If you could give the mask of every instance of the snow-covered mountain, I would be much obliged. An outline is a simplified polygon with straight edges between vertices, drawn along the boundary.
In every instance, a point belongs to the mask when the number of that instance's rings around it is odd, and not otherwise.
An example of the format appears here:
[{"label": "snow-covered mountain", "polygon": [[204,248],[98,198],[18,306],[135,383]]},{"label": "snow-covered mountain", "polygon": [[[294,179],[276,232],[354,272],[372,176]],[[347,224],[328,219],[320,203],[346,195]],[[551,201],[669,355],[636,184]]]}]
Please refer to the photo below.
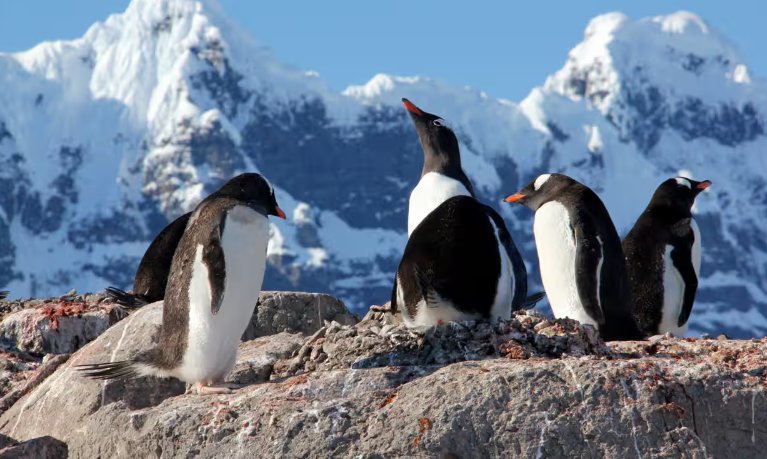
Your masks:
[{"label": "snow-covered mountain", "polygon": [[543,171],[564,172],[592,186],[603,197],[621,232],[626,233],[660,181],[680,173],[713,180],[713,187],[699,198],[696,210],[704,240],[701,288],[692,317],[692,331],[748,336],[767,334],[767,133],[767,84],[753,77],[733,46],[697,16],[684,12],[632,22],[617,12],[597,17],[588,25],[583,41],[570,51],[565,65],[520,103],[491,99],[478,90],[454,87],[429,78],[376,75],[368,83],[336,93],[327,88],[317,74],[286,67],[229,20],[213,0],[134,0],[125,12],[93,25],[81,40],[43,43],[24,53],[0,55],[0,285],[17,297],[60,294],[70,289],[98,290],[107,285],[130,286],[135,268],[148,242],[168,220],[186,211],[233,174],[258,169],[276,186],[281,207],[289,214],[289,222],[274,222],[265,288],[329,291],[358,308],[388,300],[394,269],[405,243],[407,196],[419,177],[422,157],[416,135],[399,98],[406,97],[453,122],[460,139],[465,168],[481,197],[502,211],[527,261],[533,278],[538,278],[529,211],[500,204],[501,199]]}]

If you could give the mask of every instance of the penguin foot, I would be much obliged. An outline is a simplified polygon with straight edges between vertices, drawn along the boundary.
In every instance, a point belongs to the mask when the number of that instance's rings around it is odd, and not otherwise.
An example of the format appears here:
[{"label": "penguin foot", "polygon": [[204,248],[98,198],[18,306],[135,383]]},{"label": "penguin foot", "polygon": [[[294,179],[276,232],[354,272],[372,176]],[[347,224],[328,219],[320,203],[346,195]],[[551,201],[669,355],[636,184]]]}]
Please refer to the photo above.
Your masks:
[{"label": "penguin foot", "polygon": [[229,394],[235,389],[239,389],[241,386],[234,383],[225,383],[225,382],[213,384],[207,384],[206,382],[198,382],[191,386],[187,392],[192,392],[198,395]]}]

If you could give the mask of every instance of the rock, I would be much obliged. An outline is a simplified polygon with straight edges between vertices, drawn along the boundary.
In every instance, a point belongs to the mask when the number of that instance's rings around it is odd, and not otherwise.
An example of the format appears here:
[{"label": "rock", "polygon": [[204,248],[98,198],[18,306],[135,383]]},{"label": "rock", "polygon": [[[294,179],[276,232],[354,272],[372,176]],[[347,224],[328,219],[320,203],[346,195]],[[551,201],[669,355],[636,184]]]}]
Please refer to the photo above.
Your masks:
[{"label": "rock", "polygon": [[81,296],[70,296],[65,299],[58,298],[42,301],[34,300],[21,303],[25,307],[6,314],[0,326],[0,342],[7,349],[15,349],[39,355],[50,353],[59,354],[72,353],[98,336],[125,315],[113,303],[102,303],[104,295],[83,295]]},{"label": "rock", "polygon": [[17,443],[4,447],[0,451],[0,459],[32,458],[39,459],[59,459],[68,457],[68,449],[67,444],[49,436],[45,436],[26,441],[21,443]]},{"label": "rock", "polygon": [[[73,457],[223,457],[549,457],[720,457],[757,458],[767,447],[767,382],[761,370],[767,358],[767,339],[755,342],[661,338],[653,342],[601,343],[594,329],[568,320],[548,320],[535,313],[518,314],[511,320],[497,325],[465,323],[419,333],[370,321],[355,328],[331,322],[301,343],[299,335],[284,333],[243,343],[235,374],[251,381],[265,380],[269,364],[274,369],[268,382],[250,385],[227,395],[199,396],[160,388],[157,380],[137,380],[128,388],[112,382],[105,385],[75,376],[70,365],[109,355],[119,359],[150,341],[151,324],[159,322],[159,304],[145,307],[75,354],[45,381],[0,417],[0,433],[22,440],[49,435],[66,442]],[[281,378],[298,361],[301,373]],[[296,349],[296,357],[274,361]]]},{"label": "rock", "polygon": [[324,321],[334,321],[347,325],[352,325],[358,322],[357,318],[348,311],[343,302],[330,295],[318,293],[290,292],[262,291],[252,319],[242,338],[244,341],[259,337],[283,332],[311,334],[321,328]]},{"label": "rock", "polygon": [[40,359],[31,358],[19,353],[8,352],[0,354],[0,397],[4,397],[7,394],[24,386],[27,380],[41,364]]},{"label": "rock", "polygon": [[244,342],[240,345],[237,363],[227,379],[228,381],[243,385],[258,383],[268,381],[272,375],[274,363],[281,359],[286,359],[299,349],[305,340],[305,335],[298,333],[291,334],[285,332]]}]

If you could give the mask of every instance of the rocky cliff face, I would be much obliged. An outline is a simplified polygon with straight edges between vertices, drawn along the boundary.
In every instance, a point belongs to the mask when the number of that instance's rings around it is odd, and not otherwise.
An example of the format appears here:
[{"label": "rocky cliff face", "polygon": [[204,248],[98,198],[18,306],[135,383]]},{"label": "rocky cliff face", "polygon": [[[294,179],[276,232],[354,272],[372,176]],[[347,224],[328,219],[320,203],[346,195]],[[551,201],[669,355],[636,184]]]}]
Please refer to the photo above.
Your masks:
[{"label": "rocky cliff face", "polygon": [[[477,90],[452,87],[428,78],[379,75],[340,94],[328,90],[316,74],[289,69],[232,23],[214,0],[134,0],[125,12],[93,25],[81,40],[41,44],[25,53],[0,54],[0,83],[7,89],[0,98],[0,284],[16,297],[60,294],[72,288],[95,292],[110,284],[127,287],[146,244],[167,221],[185,212],[234,173],[259,169],[276,185],[279,200],[291,220],[273,224],[266,288],[333,292],[357,310],[388,299],[393,272],[405,242],[406,201],[420,171],[421,155],[414,131],[398,100],[404,96],[451,121],[460,139],[464,165],[481,198],[493,205],[544,170],[564,172],[591,185],[604,199],[622,234],[627,231],[661,181],[680,172],[715,182],[710,192],[700,197],[696,209],[704,239],[700,296],[692,316],[692,331],[757,337],[767,333],[767,211],[765,114],[767,110],[765,83],[751,76],[734,47],[697,16],[685,12],[631,22],[621,14],[600,15],[587,26],[583,41],[571,50],[563,67],[520,103],[490,99]],[[538,281],[529,212],[502,207],[503,214]]]},{"label": "rocky cliff face", "polygon": [[[767,359],[767,340],[686,339],[660,338],[644,342],[602,343],[594,329],[569,320],[550,321],[536,313],[521,313],[501,324],[463,323],[417,333],[371,315],[355,325],[328,300],[314,302],[295,294],[282,296],[283,319],[274,320],[269,308],[254,315],[254,322],[282,324],[265,335],[241,342],[239,360],[229,379],[246,385],[232,394],[212,396],[186,395],[179,381],[149,378],[104,382],[83,379],[71,367],[82,363],[126,358],[152,344],[161,316],[161,304],[148,305],[107,330],[101,336],[71,355],[49,356],[17,402],[0,401],[0,432],[14,445],[49,444],[69,452],[70,457],[254,457],[430,457],[453,458],[498,457],[661,457],[666,458],[761,457],[767,444]],[[336,322],[306,323],[313,305],[349,325]],[[280,294],[272,294],[269,301],[279,301]]]}]

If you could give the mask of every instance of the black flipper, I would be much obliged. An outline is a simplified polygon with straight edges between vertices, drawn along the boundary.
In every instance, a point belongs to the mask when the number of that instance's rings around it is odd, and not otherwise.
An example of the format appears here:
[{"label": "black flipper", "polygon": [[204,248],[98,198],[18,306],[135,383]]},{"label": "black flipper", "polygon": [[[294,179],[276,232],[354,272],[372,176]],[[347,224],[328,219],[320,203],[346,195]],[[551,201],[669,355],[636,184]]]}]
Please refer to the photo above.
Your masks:
[{"label": "black flipper", "polygon": [[424,272],[416,266],[413,267],[416,280],[420,288],[422,297],[426,303],[427,307],[431,307],[434,308],[439,306],[438,299],[432,282]]},{"label": "black flipper", "polygon": [[512,265],[512,274],[514,277],[514,288],[512,303],[512,311],[528,309],[532,307],[535,303],[529,306],[525,298],[528,290],[526,268],[523,260],[501,216],[490,206],[484,206],[488,214],[491,218],[497,228],[499,239],[505,248]]},{"label": "black flipper", "polygon": [[675,246],[672,250],[670,255],[674,266],[678,271],[682,277],[684,284],[684,291],[682,307],[680,313],[677,326],[681,327],[686,324],[691,314],[692,309],[698,286],[698,279],[692,263],[691,244],[685,244],[682,246]]},{"label": "black flipper", "polygon": [[0,300],[4,299],[8,296],[10,292],[8,291],[0,291]]},{"label": "black flipper", "polygon": [[79,365],[72,367],[85,377],[100,380],[106,380],[124,377],[132,377],[137,376],[134,364],[137,363],[132,360],[124,360],[115,362]]},{"label": "black flipper", "polygon": [[123,290],[113,287],[107,287],[105,290],[107,297],[113,302],[130,309],[142,307],[150,302],[142,295],[129,293]]},{"label": "black flipper", "polygon": [[600,325],[605,324],[604,312],[601,306],[601,284],[600,280],[602,273],[597,271],[603,266],[602,261],[604,257],[604,248],[593,231],[580,230],[574,229],[576,249],[575,264],[575,274],[578,293],[585,311]]},{"label": "black flipper", "polygon": [[531,309],[541,300],[546,297],[546,293],[542,291],[531,295],[526,298],[523,304],[522,310],[527,310]]},{"label": "black flipper", "polygon": [[214,315],[219,311],[224,295],[225,279],[226,273],[224,256],[221,239],[225,228],[226,212],[223,212],[221,217],[217,225],[212,229],[209,241],[204,246],[202,257],[202,261],[206,266],[208,270],[208,277],[211,293],[211,310]]}]

